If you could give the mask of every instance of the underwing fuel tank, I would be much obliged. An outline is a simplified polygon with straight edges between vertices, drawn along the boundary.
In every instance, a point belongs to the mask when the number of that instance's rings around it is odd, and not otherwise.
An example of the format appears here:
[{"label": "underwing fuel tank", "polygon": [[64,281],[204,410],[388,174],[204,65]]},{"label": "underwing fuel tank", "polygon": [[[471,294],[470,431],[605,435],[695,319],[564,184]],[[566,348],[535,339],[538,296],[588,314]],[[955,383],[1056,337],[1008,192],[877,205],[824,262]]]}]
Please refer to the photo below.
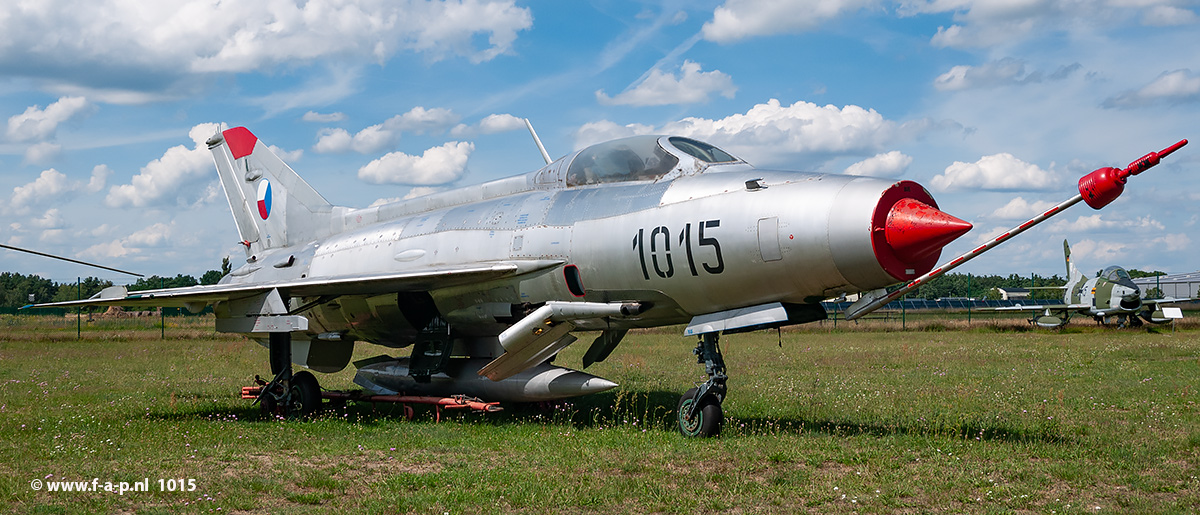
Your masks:
[{"label": "underwing fuel tank", "polygon": [[533,402],[553,400],[601,392],[617,387],[617,383],[580,371],[543,363],[499,381],[493,381],[475,373],[491,360],[486,358],[452,358],[443,373],[433,374],[428,382],[417,382],[409,373],[409,358],[398,358],[381,360],[360,365],[353,382],[373,393],[383,395],[402,393],[409,395],[448,396],[462,394],[500,402]]},{"label": "underwing fuel tank", "polygon": [[1061,327],[1068,322],[1061,317],[1047,313],[1048,314],[1037,315],[1033,318],[1033,322],[1039,327],[1046,328],[1056,328]]}]

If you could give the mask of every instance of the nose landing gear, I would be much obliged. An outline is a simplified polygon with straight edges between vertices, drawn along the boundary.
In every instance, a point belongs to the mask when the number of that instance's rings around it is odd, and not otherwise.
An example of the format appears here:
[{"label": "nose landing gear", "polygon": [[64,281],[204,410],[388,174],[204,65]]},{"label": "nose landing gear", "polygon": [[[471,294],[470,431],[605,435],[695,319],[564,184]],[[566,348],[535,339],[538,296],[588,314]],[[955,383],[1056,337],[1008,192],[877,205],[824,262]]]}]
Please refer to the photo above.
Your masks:
[{"label": "nose landing gear", "polygon": [[718,436],[724,423],[723,411],[721,406],[726,394],[726,382],[728,378],[719,346],[719,332],[703,333],[693,353],[697,355],[698,363],[704,364],[709,379],[699,386],[688,390],[680,399],[676,412],[679,430],[683,435],[691,437],[709,437]]}]

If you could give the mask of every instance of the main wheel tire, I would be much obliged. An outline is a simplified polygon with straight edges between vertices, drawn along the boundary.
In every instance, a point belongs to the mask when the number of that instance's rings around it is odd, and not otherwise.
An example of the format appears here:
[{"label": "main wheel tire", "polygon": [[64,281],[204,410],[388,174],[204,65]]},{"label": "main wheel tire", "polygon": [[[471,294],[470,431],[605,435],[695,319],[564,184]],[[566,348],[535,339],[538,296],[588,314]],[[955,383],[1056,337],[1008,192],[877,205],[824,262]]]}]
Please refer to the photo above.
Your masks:
[{"label": "main wheel tire", "polygon": [[306,418],[316,414],[320,411],[322,398],[318,382],[310,372],[303,371],[293,375],[291,382],[291,389],[287,398],[288,407],[287,412],[288,418]]},{"label": "main wheel tire", "polygon": [[718,436],[722,428],[724,420],[721,404],[713,401],[711,397],[707,396],[700,400],[702,404],[695,417],[689,420],[686,416],[695,401],[696,388],[691,388],[681,397],[677,408],[677,418],[679,430],[684,436],[693,437],[711,437]]},{"label": "main wheel tire", "polygon": [[260,405],[262,413],[270,415],[278,415],[277,410],[277,402],[273,396],[267,393],[260,398]]}]

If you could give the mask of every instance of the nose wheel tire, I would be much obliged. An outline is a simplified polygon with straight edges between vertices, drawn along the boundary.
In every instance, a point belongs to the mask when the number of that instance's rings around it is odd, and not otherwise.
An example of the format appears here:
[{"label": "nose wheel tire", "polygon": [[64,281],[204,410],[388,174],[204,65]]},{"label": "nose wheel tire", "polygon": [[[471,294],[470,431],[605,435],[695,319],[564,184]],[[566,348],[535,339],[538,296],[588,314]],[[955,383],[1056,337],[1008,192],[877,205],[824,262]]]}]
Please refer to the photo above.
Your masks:
[{"label": "nose wheel tire", "polygon": [[721,404],[725,397],[727,376],[723,359],[720,349],[718,332],[701,333],[697,346],[693,351],[699,364],[704,364],[709,380],[699,386],[689,389],[680,399],[676,413],[677,423],[682,434],[689,437],[711,437],[719,435],[724,422],[724,417]]},{"label": "nose wheel tire", "polygon": [[[684,435],[690,437],[711,437],[718,436],[722,428],[724,419],[721,403],[715,401],[711,396],[706,396],[698,401],[694,398],[698,388],[691,388],[680,399],[677,410],[677,419],[680,432]],[[694,417],[688,418],[688,414],[692,411],[692,405],[696,402],[701,402],[701,407],[695,413]]]}]

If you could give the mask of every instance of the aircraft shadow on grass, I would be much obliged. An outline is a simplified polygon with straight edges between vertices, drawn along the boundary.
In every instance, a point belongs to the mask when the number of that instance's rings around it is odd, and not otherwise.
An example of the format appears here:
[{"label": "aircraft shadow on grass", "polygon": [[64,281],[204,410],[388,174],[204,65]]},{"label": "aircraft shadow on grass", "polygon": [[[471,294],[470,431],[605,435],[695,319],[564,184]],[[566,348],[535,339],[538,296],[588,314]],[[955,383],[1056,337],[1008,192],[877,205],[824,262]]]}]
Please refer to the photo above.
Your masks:
[{"label": "aircraft shadow on grass", "polygon": [[[440,417],[441,421],[501,426],[528,424],[568,424],[578,429],[597,429],[621,427],[637,427],[655,430],[673,431],[676,427],[677,394],[666,391],[610,391],[570,401],[550,403],[511,403],[504,406],[504,411],[484,414],[460,409],[437,409],[428,405],[413,405],[412,423],[429,423]],[[1077,436],[1057,423],[1038,424],[1026,427],[1010,423],[973,420],[958,421],[881,419],[877,422],[859,422],[827,417],[741,417],[729,413],[725,423],[730,434],[765,435],[794,435],[816,433],[842,437],[863,436],[882,438],[893,436],[933,436],[997,442],[1026,442],[1070,444]],[[169,421],[193,420],[234,421],[249,423],[279,422],[278,416],[263,413],[259,406],[248,403],[235,409],[219,404],[193,409],[182,408],[152,409],[145,414],[149,419]],[[342,405],[326,402],[319,418],[338,419],[357,424],[378,425],[409,421],[409,414],[401,404],[387,403],[353,402]],[[211,394],[175,394],[176,399],[212,399]]]}]

